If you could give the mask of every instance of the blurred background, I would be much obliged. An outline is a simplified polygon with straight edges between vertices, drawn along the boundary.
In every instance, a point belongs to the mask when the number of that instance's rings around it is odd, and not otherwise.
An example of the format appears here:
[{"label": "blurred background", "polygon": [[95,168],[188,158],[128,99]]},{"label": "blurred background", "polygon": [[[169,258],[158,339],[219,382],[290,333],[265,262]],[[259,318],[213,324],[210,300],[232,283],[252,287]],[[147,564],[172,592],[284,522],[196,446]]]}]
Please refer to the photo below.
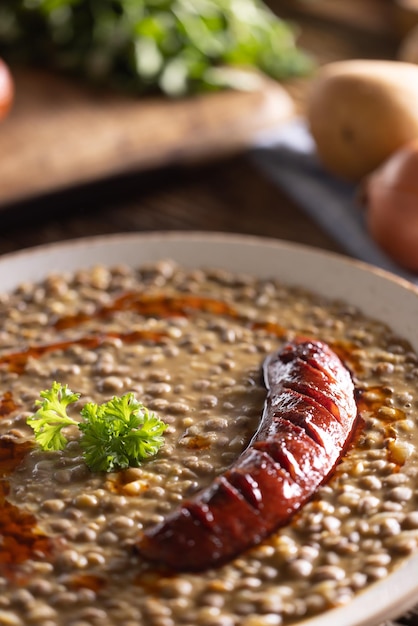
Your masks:
[{"label": "blurred background", "polygon": [[[294,27],[297,44],[311,56],[315,64],[306,74],[277,81],[269,78],[237,91],[172,98],[162,95],[140,97],[93,89],[87,82],[68,77],[64,71],[46,70],[41,63],[25,65],[19,57],[21,44],[11,41],[4,14],[0,24],[0,55],[8,62],[15,85],[14,103],[9,114],[0,124],[0,253],[52,241],[102,233],[175,229],[225,231],[271,236],[347,253],[343,244],[282,185],[253,158],[260,145],[260,136],[273,142],[292,119],[305,119],[307,94],[321,66],[335,61],[353,59],[399,59],[402,47],[418,22],[418,2],[411,0],[268,0],[265,6]],[[292,112],[278,87],[288,93],[292,102]],[[5,1],[3,11],[17,4]]]}]

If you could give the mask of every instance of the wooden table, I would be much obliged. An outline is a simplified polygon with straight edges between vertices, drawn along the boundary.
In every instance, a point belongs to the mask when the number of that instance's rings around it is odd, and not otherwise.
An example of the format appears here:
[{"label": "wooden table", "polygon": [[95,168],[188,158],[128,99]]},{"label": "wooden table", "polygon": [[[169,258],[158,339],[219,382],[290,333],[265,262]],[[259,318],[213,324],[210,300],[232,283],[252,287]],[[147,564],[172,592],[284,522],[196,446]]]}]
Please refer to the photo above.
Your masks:
[{"label": "wooden table", "polygon": [[[338,251],[338,246],[300,211],[296,205],[261,175],[245,152],[234,154],[203,164],[165,168],[144,173],[136,172],[106,179],[98,183],[68,189],[61,193],[36,198],[2,209],[0,216],[0,254],[25,247],[68,238],[114,232],[160,230],[168,229],[226,231],[271,236]],[[292,4],[283,0],[271,0],[272,9],[298,21],[301,31],[301,44],[314,53],[321,63],[337,59],[355,57],[390,58],[394,56],[395,43],[376,9],[376,2],[380,5],[386,0],[370,0],[371,5],[366,12],[367,0],[336,3],[352,7],[349,11],[351,17],[330,15],[306,15],[290,8]],[[309,80],[295,80],[286,86],[296,102],[299,111],[303,113],[304,97]],[[369,16],[364,28],[360,19],[351,19],[361,11]],[[370,18],[374,15],[380,17],[374,21]]]}]

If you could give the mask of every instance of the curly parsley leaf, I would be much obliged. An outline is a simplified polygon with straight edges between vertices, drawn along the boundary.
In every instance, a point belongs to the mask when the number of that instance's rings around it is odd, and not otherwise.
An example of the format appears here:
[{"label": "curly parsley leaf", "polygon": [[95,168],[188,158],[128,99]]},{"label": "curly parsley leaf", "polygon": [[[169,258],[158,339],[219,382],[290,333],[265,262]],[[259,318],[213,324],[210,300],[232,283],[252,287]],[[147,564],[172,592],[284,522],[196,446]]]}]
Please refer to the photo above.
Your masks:
[{"label": "curly parsley leaf", "polygon": [[61,450],[65,448],[68,441],[62,432],[62,428],[73,425],[79,425],[76,421],[67,415],[67,406],[79,400],[80,394],[71,392],[67,385],[61,385],[60,383],[54,382],[50,390],[45,390],[40,393],[42,400],[37,400],[36,405],[40,407],[35,414],[27,419],[27,423],[33,428],[36,440],[41,447],[46,450]]},{"label": "curly parsley leaf", "polygon": [[80,444],[84,452],[86,463],[97,470],[110,471],[140,465],[141,461],[156,454],[164,441],[162,434],[167,427],[161,420],[135,399],[131,392],[119,398],[115,397],[106,403],[99,406],[92,403],[86,404],[81,413],[84,420],[79,427],[83,434]]},{"label": "curly parsley leaf", "polygon": [[44,450],[61,450],[65,448],[67,440],[61,431],[65,426],[76,425],[81,433],[80,442],[86,464],[93,471],[102,471],[109,472],[140,465],[142,461],[156,454],[164,442],[163,434],[167,427],[165,423],[136,400],[133,393],[128,393],[120,397],[115,397],[103,404],[87,403],[80,412],[82,420],[78,422],[67,415],[67,406],[79,399],[79,395],[70,391],[67,386],[54,381],[51,390],[41,392],[42,401],[38,401],[39,410],[26,421],[34,430],[36,440]]}]

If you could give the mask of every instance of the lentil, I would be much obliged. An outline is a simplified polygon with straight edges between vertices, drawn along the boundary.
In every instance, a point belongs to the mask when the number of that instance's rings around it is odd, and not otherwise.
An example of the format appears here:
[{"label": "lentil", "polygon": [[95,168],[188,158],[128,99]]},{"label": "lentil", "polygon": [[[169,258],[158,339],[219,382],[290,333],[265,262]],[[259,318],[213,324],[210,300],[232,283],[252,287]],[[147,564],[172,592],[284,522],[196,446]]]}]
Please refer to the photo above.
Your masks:
[{"label": "lentil", "polygon": [[[112,395],[131,390],[170,425],[162,452],[142,466],[106,476],[91,474],[84,465],[75,433],[70,431],[71,443],[63,453],[45,453],[36,448],[27,451],[20,466],[2,476],[7,483],[7,503],[35,519],[34,535],[52,540],[8,569],[0,558],[0,622],[5,625],[62,626],[175,626],[283,626],[345,603],[372,582],[384,578],[418,547],[418,424],[413,411],[418,403],[416,355],[377,320],[369,320],[349,305],[329,301],[299,289],[218,270],[188,271],[167,260],[141,268],[96,268],[48,278],[39,285],[25,284],[13,293],[0,295],[0,389],[11,394],[17,406],[0,419],[0,439],[15,447],[26,443],[34,435],[25,424],[37,395],[57,377],[89,401],[104,402]],[[160,521],[187,496],[210,483],[245,448],[257,426],[265,395],[258,372],[265,355],[294,333],[314,334],[341,352],[352,372],[359,394],[359,411],[363,426],[328,484],[324,484],[293,521],[248,553],[212,572],[162,575],[140,561],[132,546],[140,530]],[[169,302],[163,315],[144,313],[142,306],[154,298],[156,305]],[[132,334],[148,331],[154,339],[131,341]],[[83,345],[82,337],[100,337],[95,347]],[[220,315],[203,306],[205,300],[225,310]],[[49,343],[48,351],[38,355],[35,348]],[[29,580],[25,590],[15,580]],[[170,311],[170,298],[179,307]]]}]

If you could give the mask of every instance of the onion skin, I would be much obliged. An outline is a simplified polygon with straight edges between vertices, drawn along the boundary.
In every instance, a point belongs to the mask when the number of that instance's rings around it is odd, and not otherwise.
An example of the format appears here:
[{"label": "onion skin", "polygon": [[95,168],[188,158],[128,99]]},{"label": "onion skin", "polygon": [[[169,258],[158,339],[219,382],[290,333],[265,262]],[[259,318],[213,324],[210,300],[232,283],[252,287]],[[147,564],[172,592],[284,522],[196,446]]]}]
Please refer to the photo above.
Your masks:
[{"label": "onion skin", "polygon": [[14,96],[14,86],[11,74],[6,64],[0,59],[0,120],[4,118],[9,112],[11,108],[13,102]]},{"label": "onion skin", "polygon": [[418,140],[414,140],[395,153],[368,177],[364,180],[361,195],[366,208],[366,222],[368,230],[375,241],[392,259],[404,268],[413,272],[418,272]]}]

